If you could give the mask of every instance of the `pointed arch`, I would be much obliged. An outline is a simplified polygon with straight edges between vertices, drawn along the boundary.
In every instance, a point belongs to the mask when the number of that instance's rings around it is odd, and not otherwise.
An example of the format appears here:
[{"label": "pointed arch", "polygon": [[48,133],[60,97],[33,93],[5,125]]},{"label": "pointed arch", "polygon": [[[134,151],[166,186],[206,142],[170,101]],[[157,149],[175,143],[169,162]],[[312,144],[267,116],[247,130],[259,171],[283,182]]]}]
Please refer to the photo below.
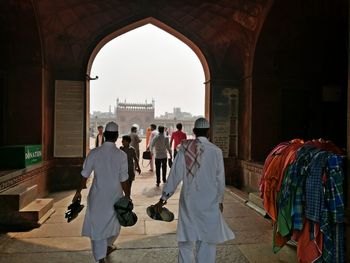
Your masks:
[{"label": "pointed arch", "polygon": [[129,25],[119,29],[106,36],[96,45],[91,54],[88,62],[87,69],[87,74],[90,74],[92,65],[94,60],[96,56],[103,47],[106,44],[113,39],[121,35],[139,27],[143,26],[147,24],[151,24],[163,30],[172,35],[180,40],[192,49],[199,59],[202,65],[205,76],[205,82],[208,82],[210,80],[210,76],[209,67],[206,59],[204,55],[200,49],[195,43],[185,36],[171,27],[156,19],[152,17],[150,17],[140,20]]},{"label": "pointed arch", "polygon": [[[203,53],[197,45],[191,40],[184,35],[162,22],[152,17],[149,17],[130,24],[115,31],[105,36],[93,49],[89,58],[87,65],[87,69],[86,74],[90,76],[92,65],[97,55],[102,48],[109,42],[117,37],[122,35],[130,31],[148,24],[151,24],[161,29],[175,37],[190,47],[197,56],[202,66],[204,72],[205,80],[205,116],[210,120],[210,72],[208,63]],[[87,99],[89,96],[89,81],[87,81]],[[89,102],[87,102],[87,114],[89,111]]]}]

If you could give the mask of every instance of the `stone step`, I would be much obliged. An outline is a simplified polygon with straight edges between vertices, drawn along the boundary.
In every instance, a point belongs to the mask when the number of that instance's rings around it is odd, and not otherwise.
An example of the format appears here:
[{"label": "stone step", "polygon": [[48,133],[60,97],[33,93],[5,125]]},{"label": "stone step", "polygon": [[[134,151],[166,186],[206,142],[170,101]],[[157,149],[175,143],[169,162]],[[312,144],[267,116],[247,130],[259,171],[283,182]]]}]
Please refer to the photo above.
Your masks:
[{"label": "stone step", "polygon": [[260,208],[260,207],[249,201],[246,203],[246,205],[254,210],[260,214],[265,217],[266,215],[266,214],[265,210]]},{"label": "stone step", "polygon": [[258,192],[251,192],[250,194],[249,192],[248,202],[245,204],[256,211],[260,214],[265,217],[266,216],[266,212],[264,208],[263,201],[264,200],[260,197],[260,193]]},{"label": "stone step", "polygon": [[264,210],[263,200],[260,196],[260,192],[252,192],[250,193],[249,194],[249,198],[248,198],[250,202]]},{"label": "stone step", "polygon": [[52,209],[48,210],[48,212],[41,217],[37,223],[39,225],[41,225],[47,220],[51,217],[51,215],[55,213],[55,209],[54,208],[50,208]]},{"label": "stone step", "polygon": [[19,186],[14,187],[7,190],[1,193],[0,194],[0,205],[2,212],[13,211],[18,211],[23,208],[36,199],[38,191],[38,185],[28,186],[19,185]]},{"label": "stone step", "polygon": [[32,202],[22,209],[19,212],[22,218],[31,222],[39,222],[39,221],[49,210],[53,208],[54,200],[50,198],[45,198],[47,199],[37,199]]}]

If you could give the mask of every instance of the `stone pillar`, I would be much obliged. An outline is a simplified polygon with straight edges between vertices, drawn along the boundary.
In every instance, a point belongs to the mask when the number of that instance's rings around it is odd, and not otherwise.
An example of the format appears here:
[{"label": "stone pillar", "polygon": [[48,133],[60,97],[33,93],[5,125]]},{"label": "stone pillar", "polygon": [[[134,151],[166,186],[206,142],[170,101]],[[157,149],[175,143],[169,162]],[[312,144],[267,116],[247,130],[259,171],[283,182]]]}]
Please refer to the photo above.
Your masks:
[{"label": "stone pillar", "polygon": [[211,120],[211,139],[214,144],[221,148],[225,161],[226,183],[234,186],[240,188],[242,184],[242,178],[238,170],[238,164],[237,160],[238,156],[238,128],[239,124],[238,121],[239,111],[239,87],[238,83],[234,81],[220,80],[212,81],[211,82]]}]

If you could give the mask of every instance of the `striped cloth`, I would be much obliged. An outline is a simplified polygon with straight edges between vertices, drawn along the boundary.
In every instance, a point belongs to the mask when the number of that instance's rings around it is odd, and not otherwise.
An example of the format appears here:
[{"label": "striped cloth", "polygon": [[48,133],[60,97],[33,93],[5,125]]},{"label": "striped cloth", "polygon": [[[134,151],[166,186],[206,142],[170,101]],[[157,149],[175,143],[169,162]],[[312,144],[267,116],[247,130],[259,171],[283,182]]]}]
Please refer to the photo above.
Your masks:
[{"label": "striped cloth", "polygon": [[201,157],[204,150],[204,148],[200,140],[196,139],[191,139],[193,140],[183,140],[181,144],[183,148],[185,157],[187,176],[192,176],[193,178],[196,174],[196,173],[200,166],[201,161]]}]

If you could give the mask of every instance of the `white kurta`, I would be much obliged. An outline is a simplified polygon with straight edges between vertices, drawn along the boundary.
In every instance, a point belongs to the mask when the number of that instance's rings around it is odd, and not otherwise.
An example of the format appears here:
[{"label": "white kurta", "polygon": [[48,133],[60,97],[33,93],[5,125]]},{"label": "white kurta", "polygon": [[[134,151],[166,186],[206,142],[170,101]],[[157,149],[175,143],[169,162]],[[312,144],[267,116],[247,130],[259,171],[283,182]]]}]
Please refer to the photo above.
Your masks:
[{"label": "white kurta", "polygon": [[199,169],[194,177],[186,175],[186,169],[184,151],[183,147],[181,147],[175,159],[168,178],[163,190],[162,200],[166,200],[174,193],[179,183],[183,181],[180,198],[179,207],[179,217],[177,229],[177,239],[179,242],[190,241],[202,241],[215,244],[223,242],[235,238],[234,233],[230,230],[225,221],[219,208],[219,203],[223,203],[225,187],[225,175],[222,151],[218,147],[211,143],[204,137],[198,137],[202,143],[204,148]]},{"label": "white kurta", "polygon": [[120,225],[114,209],[114,205],[123,195],[123,191],[120,183],[128,180],[128,166],[127,157],[125,153],[116,147],[115,143],[109,142],[105,142],[102,146],[91,150],[84,163],[83,170],[81,173],[87,179],[94,170],[94,178],[87,200],[87,209],[83,225],[82,235],[90,237],[93,240],[99,240],[106,239],[112,236],[117,236],[120,231]]}]

